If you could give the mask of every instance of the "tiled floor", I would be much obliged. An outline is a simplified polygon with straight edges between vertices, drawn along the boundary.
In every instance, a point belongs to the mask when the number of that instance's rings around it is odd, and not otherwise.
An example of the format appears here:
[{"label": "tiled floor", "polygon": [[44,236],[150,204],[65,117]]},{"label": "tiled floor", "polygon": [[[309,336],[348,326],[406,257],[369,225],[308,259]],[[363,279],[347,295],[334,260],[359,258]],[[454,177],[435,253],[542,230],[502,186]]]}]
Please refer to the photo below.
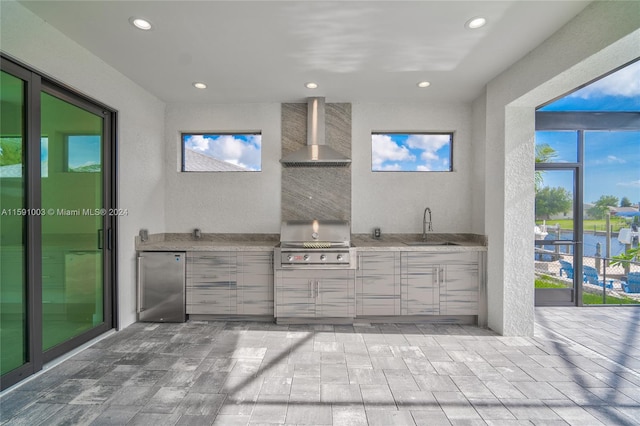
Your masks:
[{"label": "tiled floor", "polygon": [[535,338],[501,337],[487,330],[469,326],[402,324],[339,326],[282,326],[264,323],[234,323],[136,324],[103,340],[5,395],[0,402],[2,424],[25,425],[89,424],[94,425],[237,425],[272,424],[301,425],[540,425],[617,425],[640,424],[640,309],[631,307],[599,308],[537,308]]}]

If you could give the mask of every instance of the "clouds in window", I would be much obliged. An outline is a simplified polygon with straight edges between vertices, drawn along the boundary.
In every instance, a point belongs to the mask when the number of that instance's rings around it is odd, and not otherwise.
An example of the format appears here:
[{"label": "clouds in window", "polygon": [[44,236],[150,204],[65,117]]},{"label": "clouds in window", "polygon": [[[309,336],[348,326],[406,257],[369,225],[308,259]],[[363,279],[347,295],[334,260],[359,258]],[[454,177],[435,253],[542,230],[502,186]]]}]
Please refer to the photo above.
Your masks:
[{"label": "clouds in window", "polygon": [[261,134],[183,134],[184,153],[183,166],[183,171],[261,171]]},{"label": "clouds in window", "polygon": [[372,171],[451,171],[452,133],[446,133],[434,134],[430,133],[373,133],[372,138]]}]

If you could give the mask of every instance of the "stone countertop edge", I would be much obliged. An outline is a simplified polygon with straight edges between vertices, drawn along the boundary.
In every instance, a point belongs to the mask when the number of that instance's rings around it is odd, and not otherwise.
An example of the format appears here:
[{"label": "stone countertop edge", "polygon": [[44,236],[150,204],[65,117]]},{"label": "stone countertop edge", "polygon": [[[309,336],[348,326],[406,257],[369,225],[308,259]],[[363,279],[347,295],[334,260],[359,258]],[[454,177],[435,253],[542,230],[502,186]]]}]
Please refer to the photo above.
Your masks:
[{"label": "stone countertop edge", "polygon": [[138,251],[271,251],[279,242],[279,234],[211,234],[203,233],[200,239],[196,239],[189,233],[166,233],[162,234],[150,234],[147,241],[142,242],[139,236],[135,236],[135,249]]},{"label": "stone countertop edge", "polygon": [[[135,250],[140,251],[271,251],[279,242],[279,234],[202,234],[201,238],[196,241],[191,234],[165,233],[163,234],[151,234],[146,242],[142,242],[139,236],[135,236]],[[427,241],[440,242],[453,242],[457,245],[411,246],[404,243],[409,242],[417,242],[422,240],[421,234],[385,234],[379,239],[374,239],[368,234],[352,234],[352,243],[356,249],[365,251],[428,251],[432,252],[487,251],[487,236],[475,234],[436,234],[432,233],[427,236]]]},{"label": "stone countertop edge", "polygon": [[487,236],[477,234],[447,233],[429,233],[426,240],[435,244],[439,243],[450,242],[455,243],[455,245],[438,245],[418,246],[407,245],[406,243],[422,241],[422,234],[383,234],[380,239],[374,239],[370,234],[354,234],[352,237],[352,244],[358,249],[364,251],[425,251],[434,252],[487,251]]}]

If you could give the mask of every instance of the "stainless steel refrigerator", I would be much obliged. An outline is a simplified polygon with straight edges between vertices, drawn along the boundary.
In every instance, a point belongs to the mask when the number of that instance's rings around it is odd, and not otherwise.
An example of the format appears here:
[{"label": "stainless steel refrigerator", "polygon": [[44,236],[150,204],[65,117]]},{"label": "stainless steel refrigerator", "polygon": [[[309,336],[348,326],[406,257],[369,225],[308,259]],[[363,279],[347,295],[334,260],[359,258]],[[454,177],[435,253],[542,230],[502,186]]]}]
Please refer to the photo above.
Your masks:
[{"label": "stainless steel refrigerator", "polygon": [[154,322],[182,322],[186,321],[185,304],[185,271],[186,257],[184,252],[139,252],[137,259],[138,277],[138,301],[137,308],[139,321]]}]

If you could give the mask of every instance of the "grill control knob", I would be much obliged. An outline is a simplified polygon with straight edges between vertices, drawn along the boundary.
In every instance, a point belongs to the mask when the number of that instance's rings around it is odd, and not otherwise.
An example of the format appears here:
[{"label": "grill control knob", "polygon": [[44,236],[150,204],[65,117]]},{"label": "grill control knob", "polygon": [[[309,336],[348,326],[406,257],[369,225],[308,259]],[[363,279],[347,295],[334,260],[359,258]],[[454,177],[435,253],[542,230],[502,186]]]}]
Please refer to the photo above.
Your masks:
[{"label": "grill control knob", "polygon": [[305,261],[309,261],[310,260],[310,256],[307,254],[305,254],[303,258],[304,258]]},{"label": "grill control knob", "polygon": [[288,255],[287,258],[287,259],[289,262],[293,261],[294,257],[292,255]]},{"label": "grill control knob", "polygon": [[343,259],[343,255],[342,254],[338,254],[337,256],[337,260],[340,261],[344,260]]},{"label": "grill control knob", "polygon": [[320,256],[320,260],[323,261],[325,261],[327,257],[325,256],[327,255],[323,254]]}]

